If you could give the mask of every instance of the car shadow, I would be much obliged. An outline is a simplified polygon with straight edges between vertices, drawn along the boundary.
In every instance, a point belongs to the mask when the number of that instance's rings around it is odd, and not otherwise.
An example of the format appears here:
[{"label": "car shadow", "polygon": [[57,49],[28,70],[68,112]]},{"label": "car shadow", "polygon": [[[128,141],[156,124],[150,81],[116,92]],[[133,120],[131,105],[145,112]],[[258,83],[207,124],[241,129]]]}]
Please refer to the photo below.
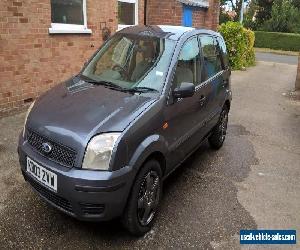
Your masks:
[{"label": "car shadow", "polygon": [[169,177],[164,183],[164,193],[156,222],[152,230],[143,237],[137,238],[130,235],[122,226],[119,220],[99,223],[80,222],[60,212],[41,201],[25,182],[19,186],[10,196],[0,217],[1,221],[0,230],[0,246],[7,248],[14,248],[22,246],[22,248],[66,248],[70,249],[93,248],[173,248],[212,248],[216,243],[224,247],[237,237],[240,229],[257,228],[256,223],[249,213],[240,203],[238,199],[238,191],[236,183],[241,182],[248,176],[252,165],[258,164],[253,147],[247,136],[249,135],[245,129],[238,125],[230,125],[228,131],[228,136],[223,148],[218,151],[211,150],[206,142],[179,167]]}]

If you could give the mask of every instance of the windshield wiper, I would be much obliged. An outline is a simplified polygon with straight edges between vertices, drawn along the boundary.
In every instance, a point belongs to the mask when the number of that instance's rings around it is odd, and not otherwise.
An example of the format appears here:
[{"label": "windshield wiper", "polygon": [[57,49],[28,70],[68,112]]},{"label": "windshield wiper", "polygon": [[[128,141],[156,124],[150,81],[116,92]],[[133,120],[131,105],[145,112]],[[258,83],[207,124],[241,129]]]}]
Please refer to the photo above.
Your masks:
[{"label": "windshield wiper", "polygon": [[83,80],[89,83],[97,83],[97,81],[93,79],[82,74],[79,74],[75,77],[78,77]]},{"label": "windshield wiper", "polygon": [[159,92],[158,90],[153,88],[147,87],[138,86],[130,89],[127,89],[134,92],[139,92],[143,93],[150,92]]},{"label": "windshield wiper", "polygon": [[108,86],[114,85],[110,83],[111,82],[103,81],[104,80],[99,81],[86,77],[84,77],[83,80],[89,83],[95,84],[98,85],[96,84]]},{"label": "windshield wiper", "polygon": [[[123,90],[123,88],[115,84],[108,81],[100,80],[98,81],[83,75],[80,75],[80,77],[82,77],[84,81],[97,85],[101,85],[112,88],[120,90]],[[124,90],[126,90],[125,88]]]},{"label": "windshield wiper", "polygon": [[97,85],[102,85],[106,87],[121,91],[126,92],[131,92],[129,93],[137,92],[141,93],[152,92],[159,92],[158,90],[153,88],[147,87],[137,86],[133,88],[125,88],[118,85],[110,82],[108,81],[100,80],[98,81],[88,77],[81,74],[81,75],[78,76],[81,77],[84,81]]}]

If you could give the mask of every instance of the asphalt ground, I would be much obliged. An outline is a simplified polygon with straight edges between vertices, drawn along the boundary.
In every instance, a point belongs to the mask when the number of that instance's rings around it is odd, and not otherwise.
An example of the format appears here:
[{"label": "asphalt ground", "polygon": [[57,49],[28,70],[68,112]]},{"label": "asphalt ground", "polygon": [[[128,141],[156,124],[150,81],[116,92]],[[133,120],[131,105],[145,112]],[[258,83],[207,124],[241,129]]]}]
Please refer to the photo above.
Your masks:
[{"label": "asphalt ground", "polygon": [[297,65],[298,63],[298,56],[292,55],[281,55],[273,53],[257,52],[256,53],[256,59],[259,61],[273,62],[282,63],[293,65]]}]

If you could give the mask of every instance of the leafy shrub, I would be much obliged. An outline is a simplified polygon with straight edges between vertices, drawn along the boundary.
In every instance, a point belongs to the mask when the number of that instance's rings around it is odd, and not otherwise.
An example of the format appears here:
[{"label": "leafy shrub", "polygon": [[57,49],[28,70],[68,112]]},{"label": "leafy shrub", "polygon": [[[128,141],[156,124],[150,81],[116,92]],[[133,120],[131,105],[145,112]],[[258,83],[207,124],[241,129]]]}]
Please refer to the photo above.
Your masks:
[{"label": "leafy shrub", "polygon": [[253,49],[255,37],[254,33],[250,30],[245,29],[240,23],[234,22],[228,22],[221,25],[218,30],[221,34],[225,40],[225,41],[229,55],[229,59],[231,67],[235,70],[240,69],[244,67],[250,66],[255,64],[255,54]]},{"label": "leafy shrub", "polygon": [[251,66],[255,65],[255,53],[254,49],[255,37],[255,33],[252,31],[248,29],[244,29],[244,31],[246,34],[247,41],[245,57],[245,66]]},{"label": "leafy shrub", "polygon": [[300,34],[288,33],[269,32],[259,31],[255,31],[255,47],[262,48],[267,48],[284,50],[289,51],[300,51]]}]

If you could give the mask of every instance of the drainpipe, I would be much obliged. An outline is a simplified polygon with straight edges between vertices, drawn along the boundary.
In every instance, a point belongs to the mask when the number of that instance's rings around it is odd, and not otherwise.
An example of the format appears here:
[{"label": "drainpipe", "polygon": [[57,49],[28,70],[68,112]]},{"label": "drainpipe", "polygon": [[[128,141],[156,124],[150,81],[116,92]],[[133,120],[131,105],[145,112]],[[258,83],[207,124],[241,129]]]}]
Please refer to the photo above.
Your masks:
[{"label": "drainpipe", "polygon": [[147,25],[147,8],[148,0],[144,0],[144,25]]}]

